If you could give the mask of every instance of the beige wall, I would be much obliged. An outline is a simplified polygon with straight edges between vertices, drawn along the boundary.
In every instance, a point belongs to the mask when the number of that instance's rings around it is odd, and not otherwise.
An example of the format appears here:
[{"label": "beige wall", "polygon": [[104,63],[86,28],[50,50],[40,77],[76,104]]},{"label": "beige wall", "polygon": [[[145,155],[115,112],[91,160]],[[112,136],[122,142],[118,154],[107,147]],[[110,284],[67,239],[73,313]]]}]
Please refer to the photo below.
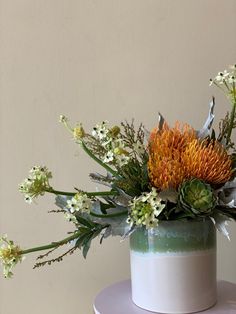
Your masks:
[{"label": "beige wall", "polygon": [[[47,214],[47,210],[54,208],[52,196],[38,200],[38,204],[33,206],[26,205],[17,191],[18,183],[25,177],[29,168],[34,164],[46,164],[54,174],[54,187],[69,190],[74,186],[94,189],[87,176],[88,172],[98,169],[74,144],[58,121],[59,114],[64,113],[74,122],[82,120],[88,129],[99,120],[107,119],[113,123],[134,117],[150,128],[156,123],[159,110],[173,123],[176,119],[187,121],[197,128],[201,126],[208,110],[207,104],[213,93],[217,96],[216,122],[229,107],[219,91],[208,87],[208,78],[229,64],[236,62],[236,44],[235,40],[236,20],[236,1],[206,0],[29,0],[0,0],[0,104],[1,108],[0,141],[1,145],[0,166],[1,179],[0,198],[0,233],[6,233],[25,247],[63,238],[69,227],[61,216]],[[120,243],[118,238],[105,241],[102,247],[95,242],[86,262],[78,253],[51,267],[33,271],[34,256],[29,256],[16,270],[14,279],[6,281],[0,277],[0,314],[43,314],[92,314],[92,300],[100,289],[116,281],[129,277],[128,243]],[[219,278],[236,282],[236,224],[231,224],[231,243],[220,235],[219,240],[218,268]]]}]

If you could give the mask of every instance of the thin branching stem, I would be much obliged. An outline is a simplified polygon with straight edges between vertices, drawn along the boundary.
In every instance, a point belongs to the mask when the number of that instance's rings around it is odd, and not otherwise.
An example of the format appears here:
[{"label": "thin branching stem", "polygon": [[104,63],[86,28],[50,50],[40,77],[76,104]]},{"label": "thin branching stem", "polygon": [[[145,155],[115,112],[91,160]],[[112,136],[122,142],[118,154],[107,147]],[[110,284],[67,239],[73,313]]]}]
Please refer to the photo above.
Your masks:
[{"label": "thin branching stem", "polygon": [[81,146],[86,153],[95,161],[104,168],[115,177],[119,177],[119,174],[111,168],[106,164],[103,162],[92,153],[92,152],[86,145],[82,140],[81,142]]},{"label": "thin branching stem", "polygon": [[22,255],[27,254],[34,252],[40,251],[47,250],[59,247],[66,244],[71,241],[77,239],[80,235],[80,231],[77,231],[70,236],[60,241],[54,242],[53,242],[50,244],[36,247],[20,251]]},{"label": "thin branching stem", "polygon": [[[99,196],[114,196],[118,195],[118,192],[113,190],[111,191],[107,191],[89,192],[81,192],[87,195],[88,197]],[[47,189],[46,192],[58,195],[71,196],[73,196],[77,194],[79,192],[68,192],[56,190],[55,191],[52,187],[51,189]]]},{"label": "thin branching stem", "polygon": [[226,144],[228,144],[230,141],[231,136],[234,125],[235,116],[236,108],[236,99],[234,99],[233,106],[230,116],[229,128],[228,131],[226,140]]},{"label": "thin branching stem", "polygon": [[125,210],[123,211],[111,214],[103,214],[105,215],[94,213],[96,212],[90,212],[90,215],[95,217],[102,218],[109,218],[118,217],[120,216],[127,215],[128,211],[129,210]]}]

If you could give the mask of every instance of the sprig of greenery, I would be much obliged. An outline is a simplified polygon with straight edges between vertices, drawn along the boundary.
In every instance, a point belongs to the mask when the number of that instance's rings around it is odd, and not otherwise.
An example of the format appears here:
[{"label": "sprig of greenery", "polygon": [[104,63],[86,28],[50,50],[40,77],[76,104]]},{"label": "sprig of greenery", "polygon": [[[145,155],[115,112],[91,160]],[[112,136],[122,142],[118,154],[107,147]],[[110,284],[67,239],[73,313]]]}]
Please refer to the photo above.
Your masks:
[{"label": "sprig of greenery", "polygon": [[[144,141],[145,137],[144,127],[142,123],[138,126],[137,131],[136,131],[134,123],[134,119],[130,122],[132,123],[125,122],[121,122],[121,127],[122,125],[123,132],[121,132],[121,137],[125,144],[127,148],[129,148],[131,151],[131,155],[135,156],[136,158],[138,155],[138,154],[135,148],[135,145],[140,144],[140,145],[144,145]],[[145,153],[145,149],[143,153],[142,155],[146,154]]]},{"label": "sprig of greenery", "polygon": [[82,140],[81,145],[81,146],[86,153],[95,161],[104,168],[115,177],[119,177],[119,176],[118,172],[117,172],[110,167],[106,164],[103,162],[98,158],[93,153]]},{"label": "sprig of greenery", "polygon": [[101,143],[98,139],[91,135],[86,133],[84,137],[83,136],[83,141],[86,146],[89,147],[90,151],[99,158],[102,159],[106,152],[106,150],[104,146],[103,147]]},{"label": "sprig of greenery", "polygon": [[78,215],[76,215],[76,218],[78,222],[81,226],[77,229],[80,233],[79,237],[77,239],[75,244],[75,248],[78,248],[82,250],[83,256],[85,259],[91,245],[91,241],[99,235],[103,229],[104,229],[110,226],[108,225],[103,225],[93,222]]},{"label": "sprig of greenery", "polygon": [[[40,262],[38,262],[34,265],[33,269],[34,269],[47,265],[51,266],[50,265],[53,263],[62,261],[64,257],[68,255],[72,255],[75,251],[78,248],[74,247],[72,248],[71,248],[64,253],[57,257],[52,259]],[[48,256],[48,254],[47,253],[43,255],[42,254],[42,258]],[[53,252],[54,250],[49,251],[51,252],[47,252],[49,253]],[[41,256],[40,257],[41,259]]]},{"label": "sprig of greenery", "polygon": [[[231,134],[234,128],[235,130],[236,126],[236,117],[235,113],[232,113],[230,116],[229,112],[227,112],[225,118],[220,121],[219,126],[219,134],[217,140],[218,141],[221,143],[225,144],[227,150],[232,149],[234,152],[235,150],[235,145],[233,141],[231,139]],[[231,115],[233,118],[233,122],[231,122]]]},{"label": "sprig of greenery", "polygon": [[218,73],[214,79],[210,79],[210,85],[214,84],[216,86],[222,91],[229,100],[232,106],[231,109],[230,113],[227,113],[225,117],[220,123],[220,130],[219,141],[223,141],[226,143],[222,143],[226,146],[227,149],[234,149],[234,145],[231,139],[232,132],[235,127],[236,119],[236,65],[234,65],[230,67],[230,71],[226,70],[223,71]]},{"label": "sprig of greenery", "polygon": [[231,219],[236,220],[236,213],[235,208],[232,208],[218,205],[217,207],[216,205],[215,212],[218,213],[223,213],[221,214],[225,215]]},{"label": "sprig of greenery", "polygon": [[42,259],[50,254],[60,247],[74,240],[76,241],[74,246],[61,255],[55,258],[40,262],[35,264],[34,268],[40,267],[46,265],[51,265],[51,263],[58,262],[62,261],[63,257],[67,256],[68,254],[72,254],[77,249],[81,249],[83,254],[84,258],[86,258],[88,252],[91,244],[91,241],[101,233],[101,231],[109,226],[109,224],[103,225],[93,222],[87,218],[86,219],[80,216],[76,216],[79,226],[77,230],[73,234],[66,238],[60,241],[56,242],[52,242],[51,244],[32,248],[26,250],[22,250],[20,253],[23,255],[38,251],[49,250],[48,252],[44,254],[39,256],[38,259]]},{"label": "sprig of greenery", "polygon": [[147,191],[151,188],[149,188],[149,183],[147,167],[147,160],[145,160],[141,163],[136,159],[131,159],[128,163],[128,164],[119,169],[119,173],[121,173],[121,178],[114,180],[114,185],[113,183],[114,188],[118,188],[121,189],[127,194],[131,196],[139,196],[143,191]]}]

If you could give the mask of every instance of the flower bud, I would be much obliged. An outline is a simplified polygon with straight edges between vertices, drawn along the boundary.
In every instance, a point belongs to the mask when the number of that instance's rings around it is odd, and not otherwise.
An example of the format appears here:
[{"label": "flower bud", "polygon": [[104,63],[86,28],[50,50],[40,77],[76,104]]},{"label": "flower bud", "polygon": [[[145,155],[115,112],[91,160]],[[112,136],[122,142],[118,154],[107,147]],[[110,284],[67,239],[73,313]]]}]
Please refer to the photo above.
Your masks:
[{"label": "flower bud", "polygon": [[83,138],[85,136],[85,132],[82,126],[83,125],[80,125],[76,127],[73,129],[73,136],[75,140],[79,140]]},{"label": "flower bud", "polygon": [[114,154],[119,155],[129,155],[129,153],[124,149],[120,147],[116,147],[114,150]]},{"label": "flower bud", "polygon": [[117,137],[118,136],[120,132],[120,128],[117,126],[115,126],[111,128],[110,131],[110,135],[113,137]]}]

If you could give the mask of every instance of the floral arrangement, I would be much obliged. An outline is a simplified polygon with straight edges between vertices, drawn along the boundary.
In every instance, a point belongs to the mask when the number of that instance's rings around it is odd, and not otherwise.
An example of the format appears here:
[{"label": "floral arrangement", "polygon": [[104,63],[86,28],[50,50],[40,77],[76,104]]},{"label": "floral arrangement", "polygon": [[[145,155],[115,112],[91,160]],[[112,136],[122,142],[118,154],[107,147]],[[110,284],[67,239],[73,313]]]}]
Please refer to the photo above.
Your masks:
[{"label": "floral arrangement", "polygon": [[[0,259],[2,263],[5,277],[12,277],[12,267],[21,262],[26,254],[39,251],[47,251],[39,256],[34,268],[62,260],[66,255],[70,255],[78,249],[82,250],[83,256],[86,257],[92,241],[95,237],[100,237],[100,242],[109,236],[114,236],[118,235],[124,238],[128,236],[137,228],[149,228],[158,227],[158,222],[164,220],[189,219],[212,219],[216,227],[228,235],[225,226],[228,219],[236,220],[236,174],[235,170],[236,150],[234,143],[231,139],[232,131],[236,126],[236,64],[227,71],[219,72],[215,78],[210,80],[210,85],[215,85],[221,89],[230,101],[231,107],[224,118],[220,121],[218,135],[212,127],[214,118],[213,112],[215,104],[214,97],[210,105],[209,113],[203,128],[197,131],[189,125],[177,122],[173,127],[169,126],[160,113],[158,125],[149,133],[142,124],[136,129],[134,123],[122,122],[120,126],[110,127],[106,121],[96,125],[91,133],[87,133],[81,123],[72,127],[65,116],[61,116],[60,120],[70,132],[75,142],[96,162],[106,170],[106,174],[91,173],[90,177],[95,183],[104,185],[106,189],[101,191],[87,192],[76,188],[71,192],[58,191],[51,186],[50,181],[52,174],[45,166],[34,166],[25,180],[19,185],[19,190],[24,196],[26,202],[31,203],[37,198],[47,193],[55,193],[55,204],[59,207],[51,212],[62,213],[68,221],[74,225],[74,230],[69,232],[66,238],[46,245],[27,249],[22,249],[6,236],[1,237]],[[51,259],[47,257],[57,249],[68,244],[66,252],[59,256]]]}]

